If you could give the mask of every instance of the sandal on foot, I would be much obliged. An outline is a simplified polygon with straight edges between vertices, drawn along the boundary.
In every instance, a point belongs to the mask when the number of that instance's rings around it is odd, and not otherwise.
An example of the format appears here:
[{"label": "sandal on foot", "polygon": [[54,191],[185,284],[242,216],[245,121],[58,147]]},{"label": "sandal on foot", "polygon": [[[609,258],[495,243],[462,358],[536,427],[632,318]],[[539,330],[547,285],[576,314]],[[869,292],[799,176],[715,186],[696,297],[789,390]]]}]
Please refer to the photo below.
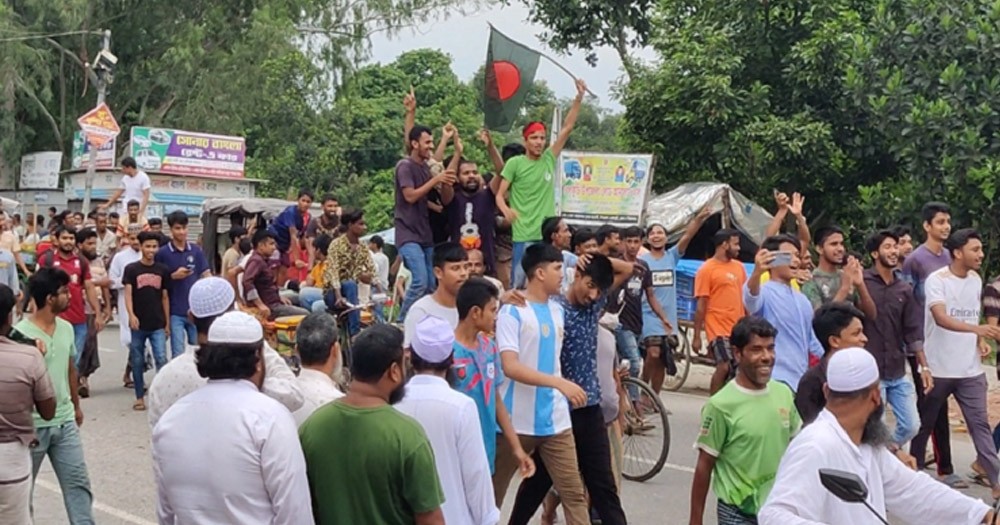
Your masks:
[{"label": "sandal on foot", "polygon": [[144,402],[142,399],[138,399],[140,400],[136,400],[132,407],[134,411],[145,411],[146,409]]},{"label": "sandal on foot", "polygon": [[969,488],[969,484],[956,474],[952,474],[939,478],[939,481],[953,489],[964,489]]}]

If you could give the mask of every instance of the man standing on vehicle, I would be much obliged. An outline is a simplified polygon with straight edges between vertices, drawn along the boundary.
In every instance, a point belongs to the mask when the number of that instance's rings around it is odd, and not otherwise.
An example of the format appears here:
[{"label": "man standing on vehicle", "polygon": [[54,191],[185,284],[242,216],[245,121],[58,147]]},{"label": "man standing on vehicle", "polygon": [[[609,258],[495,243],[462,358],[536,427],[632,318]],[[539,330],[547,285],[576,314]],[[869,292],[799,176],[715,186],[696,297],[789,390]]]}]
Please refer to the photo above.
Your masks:
[{"label": "man standing on vehicle", "polygon": [[723,525],[756,525],[756,515],[766,500],[783,454],[802,423],[794,406],[793,394],[786,385],[770,379],[775,360],[775,338],[777,331],[767,320],[756,316],[748,316],[739,320],[731,330],[731,339],[737,372],[734,380],[725,385],[709,399],[702,411],[700,432],[695,445],[699,452],[691,493],[690,525],[702,525],[710,479],[718,500],[718,524]]},{"label": "man standing on vehicle", "polygon": [[170,328],[171,358],[175,358],[184,353],[186,344],[197,345],[197,329],[187,316],[189,309],[188,297],[192,286],[200,279],[211,275],[210,268],[204,254],[199,246],[187,241],[189,216],[183,211],[178,210],[171,213],[167,217],[171,235],[171,242],[160,248],[155,257],[155,262],[165,265],[171,276],[171,282],[168,287],[170,302]]},{"label": "man standing on vehicle", "polygon": [[458,184],[453,199],[446,207],[448,213],[450,236],[452,242],[458,243],[467,250],[478,249],[483,252],[486,275],[495,275],[494,263],[495,233],[497,211],[495,193],[500,183],[500,177],[494,177],[488,185],[484,184],[476,163],[463,158],[458,163]]},{"label": "man standing on vehicle", "polygon": [[657,392],[661,391],[667,374],[676,375],[677,369],[673,354],[673,349],[668,336],[675,333],[677,325],[676,276],[675,267],[685,252],[689,244],[711,213],[709,203],[693,219],[676,245],[667,249],[667,231],[662,224],[654,223],[647,227],[647,239],[650,251],[638,258],[649,266],[652,285],[655,298],[661,308],[660,312],[655,311],[647,293],[647,300],[643,302],[643,339],[645,343],[646,355],[643,370],[643,379]]},{"label": "man standing on vehicle", "polygon": [[[151,193],[151,182],[149,176],[143,171],[138,169],[135,159],[131,157],[124,157],[121,162],[123,175],[118,189],[110,196],[106,202],[99,205],[98,209],[105,210],[115,203],[121,198],[123,203],[127,204],[134,200],[139,203],[138,215],[144,218]],[[122,214],[127,211],[123,205]]]},{"label": "man standing on vehicle", "polygon": [[721,229],[712,238],[715,253],[712,258],[708,259],[696,273],[694,285],[694,297],[698,300],[694,318],[694,335],[692,339],[692,353],[699,354],[702,346],[701,333],[705,329],[709,341],[710,353],[715,359],[715,368],[710,385],[710,393],[715,394],[734,374],[735,370],[732,366],[733,359],[729,338],[732,328],[745,314],[742,298],[742,290],[747,278],[745,268],[738,258],[740,251],[740,233],[732,229]]},{"label": "man standing on vehicle", "polygon": [[[366,231],[363,210],[354,210],[343,214],[342,221],[347,228],[345,234],[333,240],[329,245],[324,274],[324,283],[329,292],[333,294],[333,300],[329,303],[339,307],[344,307],[346,303],[357,305],[359,301],[358,288],[360,284],[372,284],[375,270],[371,254],[360,240]],[[350,336],[356,335],[360,330],[360,310],[348,313],[348,331]]]},{"label": "man standing on vehicle", "polygon": [[317,217],[311,219],[305,230],[305,238],[306,246],[309,256],[308,267],[312,268],[318,260],[323,258],[326,255],[322,253],[317,253],[314,244],[315,239],[322,235],[326,235],[331,239],[336,239],[340,233],[340,216],[342,212],[341,208],[337,199],[333,194],[328,194],[322,196],[322,214]]},{"label": "man standing on vehicle", "polygon": [[301,268],[306,266],[308,262],[298,259],[301,251],[300,242],[305,229],[309,209],[313,202],[314,196],[312,192],[306,189],[301,189],[298,194],[297,203],[287,207],[272,221],[268,228],[277,244],[278,253],[277,257],[280,263],[276,278],[279,285],[284,285],[289,268]]},{"label": "man standing on vehicle", "polygon": [[[541,241],[541,226],[544,218],[555,215],[555,195],[554,191],[557,159],[565,146],[576,123],[587,85],[579,78],[576,82],[577,94],[554,142],[546,149],[548,133],[543,123],[536,121],[528,123],[522,130],[526,154],[509,159],[505,164],[496,197],[496,206],[513,228],[513,275],[512,289],[523,288],[525,275],[520,262],[528,245]],[[510,192],[510,205],[506,202]]]}]

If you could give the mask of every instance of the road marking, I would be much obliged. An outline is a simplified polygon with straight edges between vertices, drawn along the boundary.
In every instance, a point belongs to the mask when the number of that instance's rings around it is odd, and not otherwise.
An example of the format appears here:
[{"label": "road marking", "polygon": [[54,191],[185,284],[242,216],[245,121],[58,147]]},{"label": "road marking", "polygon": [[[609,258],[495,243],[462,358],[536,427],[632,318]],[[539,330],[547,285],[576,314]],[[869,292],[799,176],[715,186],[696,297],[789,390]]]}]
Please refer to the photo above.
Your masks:
[{"label": "road marking", "polygon": [[[94,499],[93,504],[94,509],[134,525],[157,525],[156,523],[132,514],[126,511],[99,502]],[[61,489],[58,485],[42,479],[36,479],[35,485],[58,495],[62,495]]]},{"label": "road marking", "polygon": [[[671,469],[677,471],[694,474],[695,469],[691,467],[669,463],[670,462],[663,464],[664,468]],[[636,457],[631,455],[625,455],[624,457],[630,460],[651,465],[655,465],[656,462],[652,460],[641,458]]]}]

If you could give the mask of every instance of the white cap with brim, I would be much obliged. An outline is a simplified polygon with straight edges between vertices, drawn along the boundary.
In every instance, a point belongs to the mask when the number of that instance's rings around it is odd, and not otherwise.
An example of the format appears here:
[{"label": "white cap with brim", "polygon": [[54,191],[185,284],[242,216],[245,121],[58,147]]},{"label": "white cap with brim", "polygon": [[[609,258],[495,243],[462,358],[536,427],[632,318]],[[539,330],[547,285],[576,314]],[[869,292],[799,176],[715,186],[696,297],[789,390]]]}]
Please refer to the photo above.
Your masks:
[{"label": "white cap with brim", "polygon": [[216,319],[210,326],[207,337],[209,343],[252,344],[261,342],[263,338],[263,329],[261,323],[254,317],[244,312],[235,311],[225,313]]},{"label": "white cap with brim", "polygon": [[863,348],[854,347],[836,351],[830,358],[827,364],[826,374],[828,387],[831,392],[846,393],[855,392],[870,387],[880,380],[880,376],[878,366],[872,354]]},{"label": "white cap with brim", "polygon": [[445,361],[452,355],[455,338],[454,329],[447,321],[435,316],[428,316],[418,322],[415,328],[413,339],[410,343],[412,351],[416,353],[422,360],[428,363],[440,363]]}]

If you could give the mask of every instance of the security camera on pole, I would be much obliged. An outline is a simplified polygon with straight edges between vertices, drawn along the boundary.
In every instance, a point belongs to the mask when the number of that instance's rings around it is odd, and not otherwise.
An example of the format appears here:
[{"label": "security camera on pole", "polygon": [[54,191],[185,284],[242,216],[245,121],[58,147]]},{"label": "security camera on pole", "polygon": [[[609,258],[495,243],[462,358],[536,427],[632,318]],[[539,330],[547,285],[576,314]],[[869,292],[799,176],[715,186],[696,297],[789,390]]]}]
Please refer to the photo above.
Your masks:
[{"label": "security camera on pole", "polygon": [[104,144],[113,139],[120,133],[120,129],[110,109],[105,103],[106,87],[113,82],[113,69],[117,63],[118,59],[110,50],[111,30],[104,30],[102,48],[90,68],[90,79],[97,87],[97,106],[77,120],[90,146],[89,157],[85,179],[85,189],[82,209],[85,213],[89,211],[93,182],[95,174],[98,149]]}]

